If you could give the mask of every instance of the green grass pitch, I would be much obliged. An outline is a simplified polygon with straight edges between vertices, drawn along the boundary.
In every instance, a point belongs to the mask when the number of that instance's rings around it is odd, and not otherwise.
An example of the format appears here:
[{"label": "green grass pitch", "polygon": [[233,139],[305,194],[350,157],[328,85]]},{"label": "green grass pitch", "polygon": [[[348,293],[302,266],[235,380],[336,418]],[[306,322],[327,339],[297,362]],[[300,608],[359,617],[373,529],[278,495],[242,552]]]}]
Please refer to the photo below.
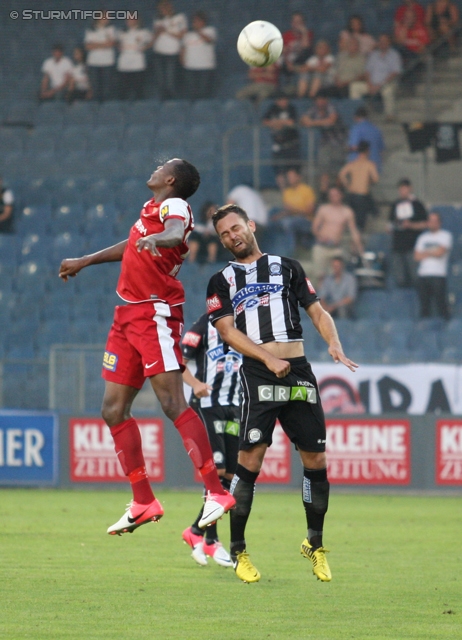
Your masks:
[{"label": "green grass pitch", "polygon": [[[218,566],[211,559],[207,567],[196,566],[181,538],[181,531],[193,521],[200,503],[200,494],[158,490],[167,515],[157,524],[150,524],[122,537],[109,537],[105,528],[119,518],[130,494],[117,492],[26,490],[0,490],[1,517],[0,544],[0,638],[46,640],[136,639],[249,640],[431,639],[436,640],[462,638],[462,497],[332,495],[325,531],[325,542],[333,575],[332,583],[321,583],[312,575],[311,564],[298,553],[305,531],[304,514],[298,493],[257,493],[247,535],[250,556],[263,575],[260,584],[243,585],[231,570]],[[228,544],[228,516],[224,517],[219,526],[223,543]]]}]

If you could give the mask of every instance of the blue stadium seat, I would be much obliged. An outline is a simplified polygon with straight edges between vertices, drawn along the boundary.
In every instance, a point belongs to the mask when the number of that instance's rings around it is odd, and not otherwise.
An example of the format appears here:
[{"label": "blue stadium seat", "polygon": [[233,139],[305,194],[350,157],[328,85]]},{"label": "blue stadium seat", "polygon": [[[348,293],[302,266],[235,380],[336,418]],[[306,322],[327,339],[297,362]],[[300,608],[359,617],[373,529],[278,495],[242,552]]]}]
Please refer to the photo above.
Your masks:
[{"label": "blue stadium seat", "polygon": [[90,155],[95,155],[104,152],[116,151],[120,148],[123,135],[123,128],[115,124],[110,125],[104,124],[93,129],[88,141],[87,150]]},{"label": "blue stadium seat", "polygon": [[202,164],[212,166],[221,160],[218,155],[220,147],[221,137],[215,125],[198,124],[200,125],[194,125],[189,129],[186,143],[185,152],[187,158],[193,163],[198,164],[200,169]]},{"label": "blue stadium seat", "polygon": [[21,234],[32,233],[37,233],[41,234],[45,233],[49,230],[51,221],[51,204],[41,204],[39,205],[24,207],[20,216],[17,220],[17,232]]},{"label": "blue stadium seat", "polygon": [[249,125],[253,123],[253,111],[251,106],[247,102],[234,99],[228,99],[222,104],[220,121],[223,127],[227,129],[232,127]]},{"label": "blue stadium seat", "polygon": [[33,233],[29,233],[23,237],[22,245],[20,253],[20,258],[22,262],[33,261],[42,262],[46,262],[50,249],[49,245],[50,241],[49,237],[43,234]]},{"label": "blue stadium seat", "polygon": [[0,254],[2,261],[6,260],[10,263],[15,264],[20,250],[20,240],[17,236],[8,234],[0,234]]},{"label": "blue stadium seat", "polygon": [[63,203],[70,204],[75,204],[82,203],[87,191],[87,181],[80,179],[71,177],[59,182],[54,188],[53,199],[56,205],[60,207]]},{"label": "blue stadium seat", "polygon": [[95,175],[106,177],[112,177],[115,175],[123,175],[126,173],[128,164],[126,156],[123,152],[118,152],[116,149],[111,151],[101,151],[93,157],[92,156],[90,165]]},{"label": "blue stadium seat", "polygon": [[382,353],[381,362],[384,364],[405,364],[409,362],[411,358],[411,352],[407,349],[403,348],[391,347],[387,347]]},{"label": "blue stadium seat", "polygon": [[63,123],[63,119],[65,104],[60,101],[48,101],[40,104],[37,109],[34,115],[34,122],[35,126],[50,125],[57,127],[61,127]]},{"label": "blue stadium seat", "polygon": [[52,224],[52,231],[58,234],[66,232],[74,232],[80,229],[84,221],[84,209],[82,203],[70,203],[68,204],[63,204],[55,209],[53,213]]},{"label": "blue stadium seat", "polygon": [[70,153],[81,152],[85,153],[88,143],[88,139],[91,135],[92,131],[91,125],[84,125],[70,125],[66,126],[59,141],[57,148],[57,152],[63,156],[67,155]]},{"label": "blue stadium seat", "polygon": [[25,130],[21,128],[17,128],[13,127],[9,128],[5,127],[0,127],[0,146],[2,150],[2,153],[10,153],[17,152],[21,153],[23,151],[24,147]]},{"label": "blue stadium seat", "polygon": [[406,351],[409,349],[410,336],[414,329],[414,324],[412,320],[408,319],[403,319],[401,320],[392,320],[384,323],[382,327],[381,338],[382,346],[387,349],[402,349]]},{"label": "blue stadium seat", "polygon": [[46,289],[46,281],[48,274],[48,269],[44,261],[32,261],[25,262],[18,267],[18,271],[15,280],[15,286],[18,292],[29,295],[34,294],[40,296]]},{"label": "blue stadium seat", "polygon": [[55,236],[52,241],[51,246],[50,258],[53,263],[58,264],[65,258],[70,257],[78,256],[82,254],[84,246],[84,238],[76,233],[73,233],[66,231]]},{"label": "blue stadium seat", "polygon": [[126,117],[125,116],[125,105],[119,101],[108,101],[108,102],[101,103],[97,112],[96,123],[99,125],[116,125],[125,126]]},{"label": "blue stadium seat", "polygon": [[187,135],[187,130],[181,125],[166,124],[168,125],[163,125],[157,130],[154,148],[154,157],[160,154],[161,156],[167,149],[169,158],[176,156],[174,155],[182,156],[184,152],[184,142]]},{"label": "blue stadium seat", "polygon": [[64,121],[66,125],[93,125],[95,118],[95,107],[93,103],[85,102],[76,102],[67,107],[64,114]]},{"label": "blue stadium seat", "polygon": [[[35,354],[35,344],[33,338],[29,335],[12,335],[10,334],[4,343],[5,353],[8,359],[33,359]],[[14,382],[7,377],[5,378],[6,373],[4,370],[4,378],[5,382],[8,380],[7,384]],[[6,397],[10,395],[7,387],[4,391]],[[17,371],[15,376],[14,383],[18,385]],[[23,388],[21,393],[24,393]]]},{"label": "blue stadium seat", "polygon": [[86,220],[84,225],[85,231],[91,237],[99,233],[108,236],[113,234],[113,230],[118,214],[118,212],[113,203],[101,203],[91,207],[86,212]]},{"label": "blue stadium seat", "polygon": [[459,346],[448,346],[444,348],[444,349],[441,355],[441,362],[449,364],[455,364],[459,365],[462,361],[462,348]]},{"label": "blue stadium seat", "polygon": [[127,175],[138,176],[145,176],[145,181],[148,179],[153,170],[156,165],[155,152],[140,150],[142,151],[131,151],[125,155],[127,170]]},{"label": "blue stadium seat", "polygon": [[220,124],[221,114],[221,101],[214,99],[206,99],[193,102],[189,115],[189,125],[209,125]]},{"label": "blue stadium seat", "polygon": [[5,122],[10,123],[20,123],[24,125],[32,125],[34,121],[34,116],[37,106],[36,100],[19,100],[11,103]]},{"label": "blue stadium seat", "polygon": [[168,100],[161,103],[159,123],[162,126],[166,125],[183,126],[186,122],[191,107],[191,103],[187,100]]},{"label": "blue stadium seat", "polygon": [[122,145],[122,149],[127,152],[140,150],[143,151],[149,151],[153,149],[155,137],[154,130],[154,126],[149,124],[135,124],[128,127],[125,132]]},{"label": "blue stadium seat", "polygon": [[139,101],[133,102],[127,105],[126,118],[127,124],[132,125],[140,125],[155,126],[159,120],[160,106],[160,102],[153,100],[146,100],[144,101]]},{"label": "blue stadium seat", "polygon": [[70,310],[70,304],[62,304],[61,302],[58,304],[49,304],[45,305],[41,312],[41,320],[46,323],[58,320],[65,324],[69,323],[71,315]]},{"label": "blue stadium seat", "polygon": [[383,290],[364,290],[359,292],[358,300],[356,304],[356,313],[358,318],[387,318],[387,310],[389,302],[389,293]]},{"label": "blue stadium seat", "polygon": [[[86,320],[89,322],[96,322],[98,319],[98,296],[96,295],[94,290],[81,290],[81,292],[75,297],[72,311],[72,315],[75,321],[79,319]],[[87,276],[89,280],[91,276]],[[93,270],[96,271],[97,267]]]}]

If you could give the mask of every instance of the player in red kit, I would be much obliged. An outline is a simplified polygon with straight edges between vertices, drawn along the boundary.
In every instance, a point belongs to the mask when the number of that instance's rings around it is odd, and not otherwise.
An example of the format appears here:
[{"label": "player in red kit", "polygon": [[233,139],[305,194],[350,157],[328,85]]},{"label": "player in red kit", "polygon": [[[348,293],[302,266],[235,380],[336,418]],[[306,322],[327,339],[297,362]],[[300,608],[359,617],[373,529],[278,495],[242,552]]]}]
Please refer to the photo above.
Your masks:
[{"label": "player in red kit", "polygon": [[133,499],[124,515],[107,530],[110,535],[131,532],[143,524],[161,519],[164,509],[153,493],[146,471],[139,428],[131,413],[131,406],[147,376],[166,416],[174,422],[193,464],[200,472],[207,491],[207,498],[200,526],[204,527],[214,522],[235,505],[235,500],[221,485],[204,425],[184,397],[182,373],[183,368],[180,341],[183,324],[184,289],[176,277],[188,252],[187,239],[194,226],[192,212],[186,200],[196,192],[201,179],[196,168],[185,160],[172,159],[157,168],[146,183],[155,196],[143,206],[139,218],[130,231],[129,238],[113,246],[83,257],[62,260],[58,275],[65,281],[87,266],[121,260],[121,271],[116,292],[126,304],[115,308],[114,320],[107,339],[102,375],[106,382],[101,414],[111,431],[119,461],[131,484]]}]

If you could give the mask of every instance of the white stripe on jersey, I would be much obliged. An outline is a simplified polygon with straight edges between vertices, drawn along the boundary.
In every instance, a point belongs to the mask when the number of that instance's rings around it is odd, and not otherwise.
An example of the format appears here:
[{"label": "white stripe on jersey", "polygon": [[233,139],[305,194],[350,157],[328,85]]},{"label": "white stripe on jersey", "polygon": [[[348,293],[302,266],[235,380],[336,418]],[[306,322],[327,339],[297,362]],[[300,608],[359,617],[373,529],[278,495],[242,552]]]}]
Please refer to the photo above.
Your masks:
[{"label": "white stripe on jersey", "polygon": [[159,302],[154,304],[155,314],[153,319],[156,323],[160,347],[164,364],[164,368],[165,372],[179,369],[178,361],[174,351],[174,340],[171,335],[172,331],[168,326],[166,318],[171,316],[170,308],[168,304]]},{"label": "white stripe on jersey", "polygon": [[[205,356],[206,365],[205,378],[205,382],[213,388],[216,384],[216,378],[219,373],[218,366],[220,364],[222,368],[223,378],[220,386],[217,400],[219,405],[224,406],[234,405],[239,407],[239,380],[235,385],[235,390],[230,402],[228,398],[235,377],[236,371],[235,366],[240,365],[242,361],[241,355],[232,350],[227,354],[220,355],[223,351],[223,345],[218,332],[209,321],[207,328],[207,350]],[[204,408],[212,407],[212,393],[210,395],[200,399],[200,406]]]}]

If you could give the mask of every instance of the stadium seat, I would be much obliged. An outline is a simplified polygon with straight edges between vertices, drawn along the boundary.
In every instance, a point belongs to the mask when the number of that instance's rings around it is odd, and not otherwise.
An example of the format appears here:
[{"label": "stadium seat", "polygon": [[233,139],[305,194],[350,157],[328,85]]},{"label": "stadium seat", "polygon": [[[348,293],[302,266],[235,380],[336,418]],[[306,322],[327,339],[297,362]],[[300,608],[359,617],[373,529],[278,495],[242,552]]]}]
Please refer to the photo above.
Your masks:
[{"label": "stadium seat", "polygon": [[206,99],[204,100],[198,100],[193,103],[189,115],[189,125],[211,125],[220,124],[221,108],[221,101],[214,99]]},{"label": "stadium seat", "polygon": [[67,107],[64,114],[64,123],[67,125],[93,125],[95,120],[95,108],[93,103],[83,102],[76,102]]},{"label": "stadium seat", "polygon": [[91,135],[92,129],[91,125],[67,125],[64,130],[57,146],[57,151],[60,155],[64,156],[70,153],[81,152],[85,153],[88,143],[88,139]]},{"label": "stadium seat", "polygon": [[55,236],[52,241],[51,246],[50,258],[52,262],[58,265],[65,258],[83,254],[84,244],[85,246],[84,238],[77,233],[66,231]]},{"label": "stadium seat", "polygon": [[184,142],[187,136],[187,131],[181,124],[175,125],[168,124],[166,125],[162,125],[157,131],[154,148],[154,158],[158,157],[160,161],[165,160],[164,155],[168,156],[166,159],[177,156],[182,157],[184,153]]},{"label": "stadium seat", "polygon": [[57,127],[61,127],[63,123],[64,108],[65,106],[63,102],[59,101],[51,101],[47,102],[44,102],[39,105],[34,115],[34,122],[35,126],[50,125]]},{"label": "stadium seat", "polygon": [[412,320],[408,319],[403,319],[401,320],[393,320],[386,322],[382,325],[381,338],[382,346],[386,349],[395,349],[397,350],[402,349],[406,352],[409,348],[410,335],[414,330],[414,324]]},{"label": "stadium seat", "polygon": [[251,125],[253,122],[253,114],[252,107],[247,102],[234,99],[228,99],[222,104],[221,113],[221,122],[223,127],[227,129],[230,128]]},{"label": "stadium seat", "polygon": [[123,128],[118,126],[115,124],[109,125],[105,124],[94,128],[88,140],[87,149],[88,154],[92,155],[96,155],[100,153],[107,152],[116,151],[120,148],[123,134]]},{"label": "stadium seat", "polygon": [[[132,151],[124,155],[125,156],[127,171],[126,170],[127,175],[145,177],[145,181],[148,179],[153,169],[156,165],[156,155],[155,151],[142,151]],[[158,155],[159,160],[157,162],[158,165],[160,159]]]},{"label": "stadium seat", "polygon": [[152,151],[154,147],[155,134],[154,131],[154,126],[149,124],[135,124],[128,127],[125,132],[122,144],[122,148],[125,152],[136,151]]},{"label": "stadium seat", "polygon": [[355,310],[358,318],[368,318],[372,319],[377,318],[387,318],[387,313],[389,301],[389,297],[387,292],[383,290],[366,290],[368,289],[360,291],[356,305]]},{"label": "stadium seat", "polygon": [[20,259],[22,262],[31,261],[46,262],[49,251],[49,244],[50,238],[44,234],[32,233],[28,233],[27,235],[23,236],[20,254]]},{"label": "stadium seat", "polygon": [[21,124],[24,126],[32,126],[34,121],[34,116],[37,106],[36,102],[32,100],[18,100],[11,103],[6,117],[5,122],[9,124]]},{"label": "stadium seat", "polygon": [[25,262],[18,267],[18,271],[15,280],[15,286],[18,292],[29,295],[34,294],[39,297],[46,291],[46,280],[48,273],[48,269],[45,262],[33,260]]},{"label": "stadium seat", "polygon": [[449,364],[455,364],[459,365],[462,361],[462,348],[459,346],[448,346],[444,348],[444,349],[441,355],[441,362]]},{"label": "stadium seat", "polygon": [[82,203],[66,203],[56,208],[53,213],[52,224],[52,232],[56,234],[61,234],[65,232],[74,232],[80,230],[80,229],[84,223],[84,211]]},{"label": "stadium seat", "polygon": [[125,105],[117,100],[105,102],[100,104],[97,112],[96,123],[100,126],[118,125],[124,128],[126,119],[125,114]]},{"label": "stadium seat", "polygon": [[117,219],[118,212],[113,203],[101,203],[91,207],[86,212],[85,217],[86,219],[84,225],[85,232],[90,237],[99,234],[109,236],[113,234],[114,225]]},{"label": "stadium seat", "polygon": [[16,226],[17,232],[22,235],[32,233],[42,234],[49,231],[51,220],[51,204],[40,204],[33,206],[28,206],[24,207],[17,221]]},{"label": "stadium seat", "polygon": [[12,128],[2,127],[0,129],[0,146],[2,150],[2,153],[22,152],[24,148],[24,140],[26,133],[25,129],[10,127]]},{"label": "stadium seat", "polygon": [[82,179],[74,178],[69,178],[58,182],[53,191],[53,198],[55,205],[59,207],[64,203],[69,204],[78,204],[82,203],[83,199],[86,195],[87,191],[87,181]]},{"label": "stadium seat", "polygon": [[181,127],[185,125],[188,114],[191,108],[191,103],[187,100],[168,100],[161,103],[160,110],[159,125],[162,126],[169,125]]},{"label": "stadium seat", "polygon": [[160,105],[159,101],[149,100],[139,101],[133,102],[127,105],[126,120],[128,125],[140,125],[155,126],[159,119]]}]

